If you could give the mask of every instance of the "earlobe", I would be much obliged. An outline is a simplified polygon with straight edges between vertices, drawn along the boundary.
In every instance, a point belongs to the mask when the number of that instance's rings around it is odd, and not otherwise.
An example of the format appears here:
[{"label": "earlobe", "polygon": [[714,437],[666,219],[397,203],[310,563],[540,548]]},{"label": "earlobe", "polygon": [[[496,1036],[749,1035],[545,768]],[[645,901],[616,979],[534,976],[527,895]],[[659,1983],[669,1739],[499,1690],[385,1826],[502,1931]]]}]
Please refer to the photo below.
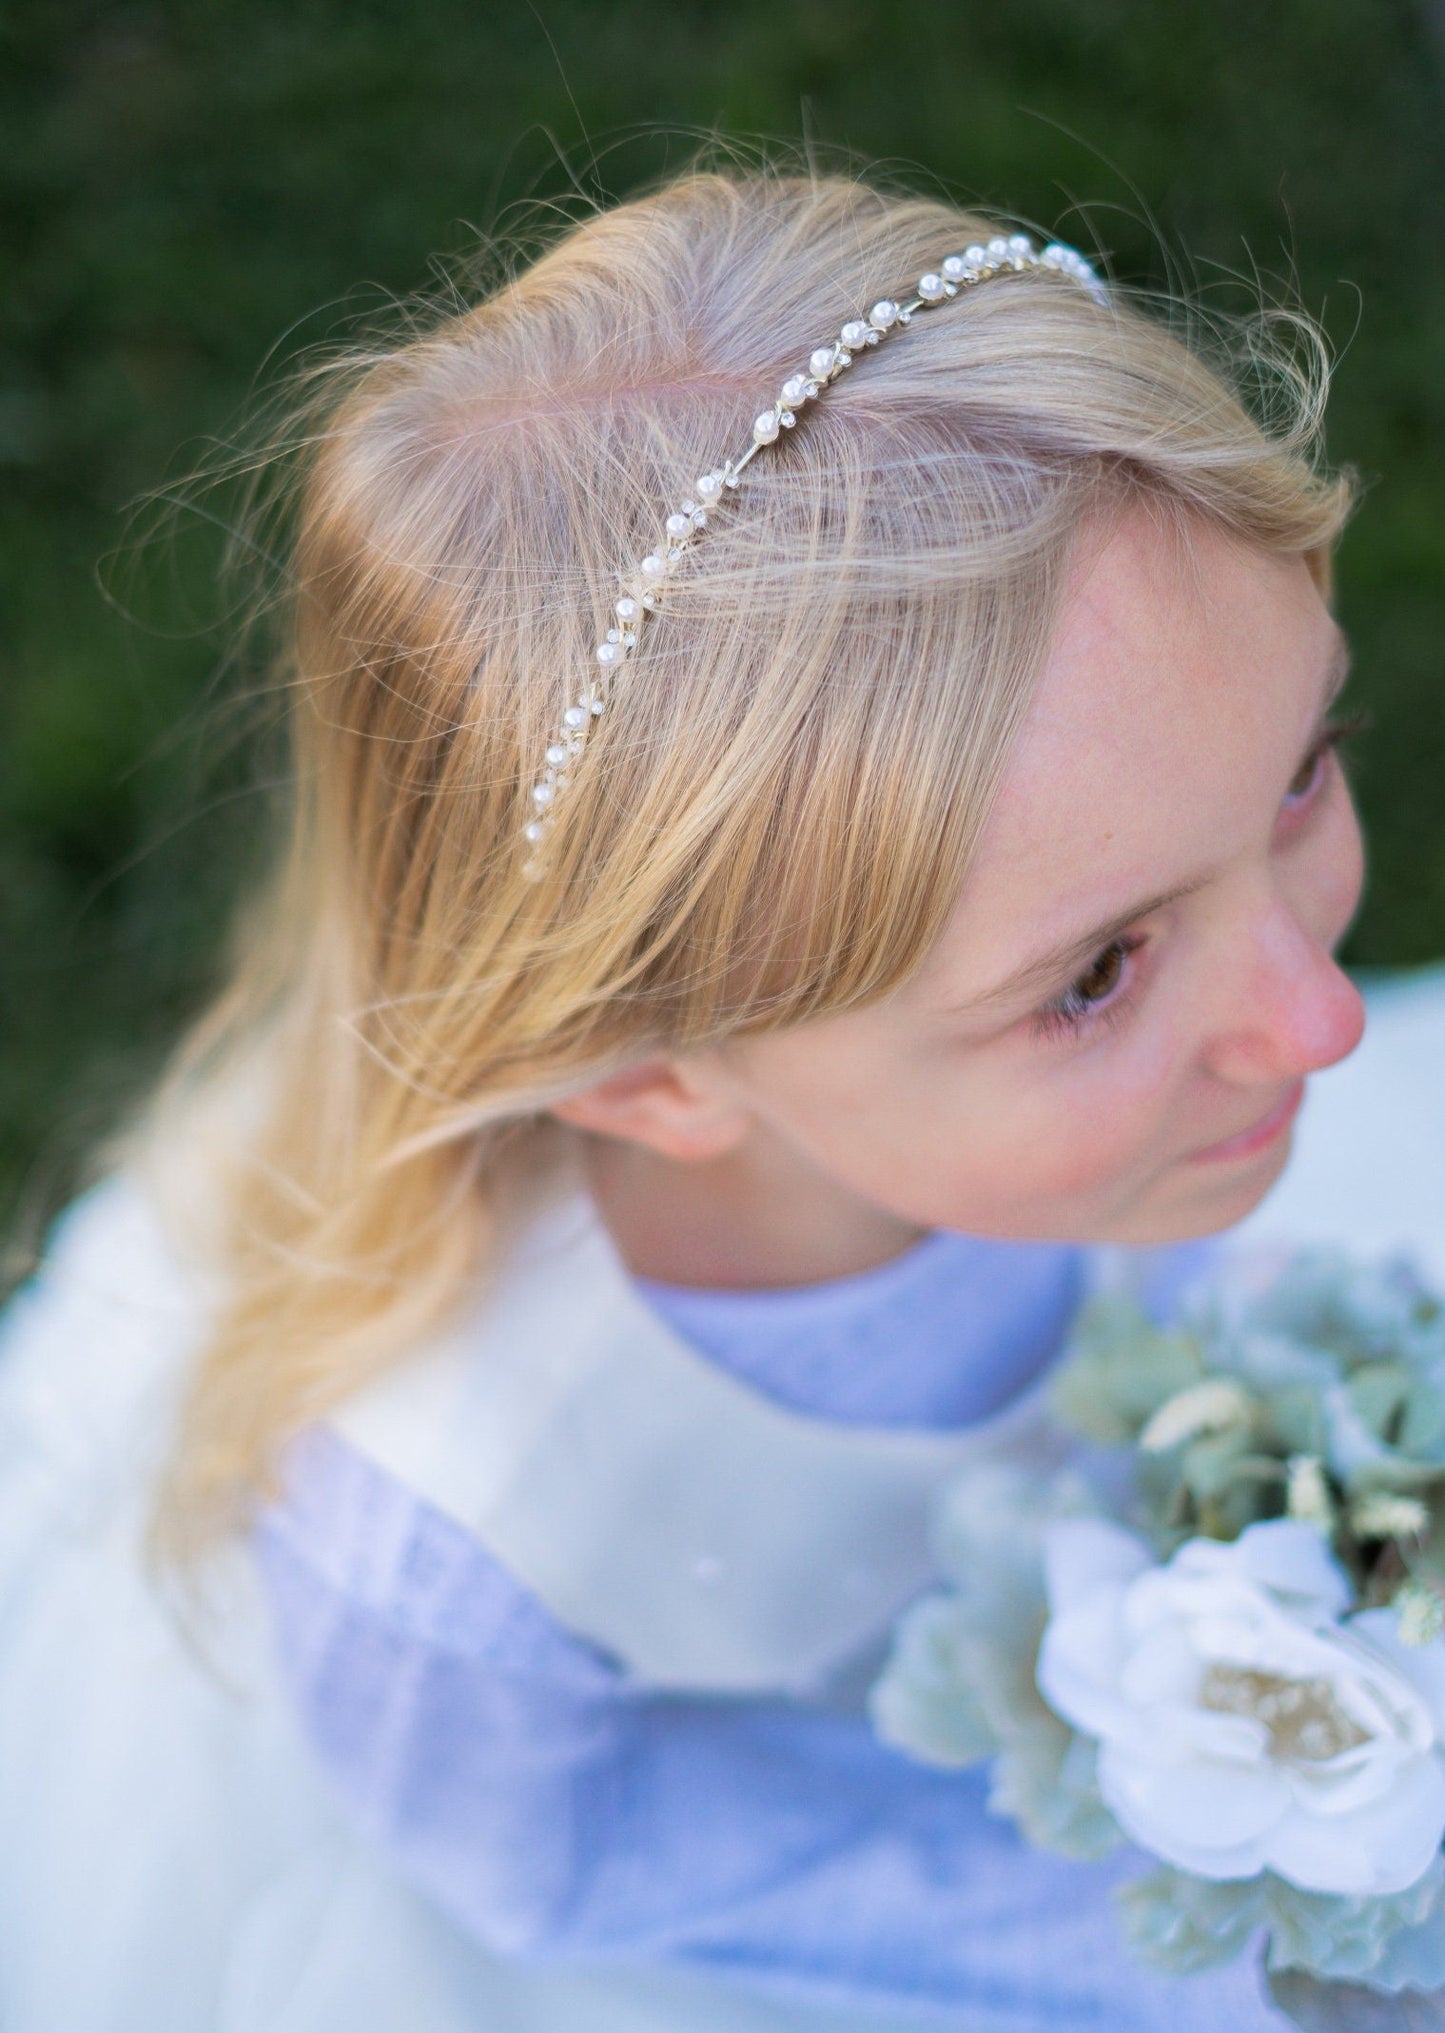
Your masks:
[{"label": "earlobe", "polygon": [[693,1084],[670,1060],[655,1057],[599,1081],[567,1100],[553,1104],[549,1112],[563,1121],[595,1133],[631,1141],[680,1161],[698,1161],[721,1156],[743,1139],[749,1119],[743,1107]]}]

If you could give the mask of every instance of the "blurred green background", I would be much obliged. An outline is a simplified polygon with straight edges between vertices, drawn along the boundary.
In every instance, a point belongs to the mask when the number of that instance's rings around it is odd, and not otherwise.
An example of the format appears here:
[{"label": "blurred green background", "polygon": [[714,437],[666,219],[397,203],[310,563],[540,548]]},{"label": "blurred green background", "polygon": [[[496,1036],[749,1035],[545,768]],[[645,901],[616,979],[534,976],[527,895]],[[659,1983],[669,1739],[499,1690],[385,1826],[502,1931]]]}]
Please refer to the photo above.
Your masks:
[{"label": "blurred green background", "polygon": [[1186,277],[1227,305],[1231,274],[1291,277],[1338,353],[1328,450],[1360,468],[1367,492],[1340,556],[1339,610],[1359,653],[1352,699],[1376,715],[1352,766],[1371,841],[1371,887],[1345,957],[1358,967],[1419,962],[1445,953],[1445,702],[1445,472],[1441,431],[1445,324],[1445,11],[1436,0],[818,0],[525,5],[247,0],[86,7],[48,0],[0,16],[0,180],[5,256],[0,361],[0,1219],[63,1199],[84,1146],[140,1084],[213,977],[220,926],[268,820],[233,632],[216,578],[225,506],[177,515],[166,532],[130,507],[193,469],[299,349],[336,337],[347,319],[421,288],[526,199],[626,190],[689,157],[701,130],[816,142],[1036,219],[1106,254],[1116,275],[1158,284]]}]

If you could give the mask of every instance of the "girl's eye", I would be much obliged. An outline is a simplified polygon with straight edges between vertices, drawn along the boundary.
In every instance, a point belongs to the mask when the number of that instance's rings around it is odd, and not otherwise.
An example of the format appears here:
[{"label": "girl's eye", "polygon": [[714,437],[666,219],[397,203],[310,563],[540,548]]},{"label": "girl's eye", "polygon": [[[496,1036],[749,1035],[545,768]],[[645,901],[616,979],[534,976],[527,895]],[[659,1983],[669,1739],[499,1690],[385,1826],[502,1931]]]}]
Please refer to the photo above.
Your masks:
[{"label": "girl's eye", "polygon": [[1114,939],[1095,956],[1086,970],[1056,999],[1036,1012],[1031,1023],[1040,1035],[1051,1038],[1077,1034],[1093,1022],[1117,1022],[1129,1005],[1129,994],[1120,990],[1129,970],[1129,959],[1144,944],[1143,936],[1127,935]]},{"label": "girl's eye", "polygon": [[1285,802],[1288,807],[1295,808],[1305,803],[1314,795],[1323,779],[1330,753],[1346,739],[1362,732],[1371,725],[1371,715],[1362,710],[1327,721],[1317,742],[1287,789]]}]

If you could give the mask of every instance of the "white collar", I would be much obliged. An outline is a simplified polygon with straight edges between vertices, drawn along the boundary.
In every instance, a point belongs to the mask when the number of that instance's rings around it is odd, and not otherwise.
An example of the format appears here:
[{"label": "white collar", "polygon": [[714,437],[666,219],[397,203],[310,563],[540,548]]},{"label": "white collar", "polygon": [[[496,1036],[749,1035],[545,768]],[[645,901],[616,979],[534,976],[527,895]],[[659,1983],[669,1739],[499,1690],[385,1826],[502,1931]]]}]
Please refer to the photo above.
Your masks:
[{"label": "white collar", "polygon": [[512,1235],[493,1282],[432,1349],[349,1401],[332,1423],[348,1442],[473,1533],[566,1624],[657,1685],[734,1692],[815,1687],[871,1641],[930,1577],[929,1524],[939,1492],[971,1459],[1055,1446],[1044,1410],[1047,1377],[991,1419],[953,1433],[836,1424],[787,1410],[724,1372],[675,1335],[639,1298],[574,1161],[561,1167],[552,1194]]}]

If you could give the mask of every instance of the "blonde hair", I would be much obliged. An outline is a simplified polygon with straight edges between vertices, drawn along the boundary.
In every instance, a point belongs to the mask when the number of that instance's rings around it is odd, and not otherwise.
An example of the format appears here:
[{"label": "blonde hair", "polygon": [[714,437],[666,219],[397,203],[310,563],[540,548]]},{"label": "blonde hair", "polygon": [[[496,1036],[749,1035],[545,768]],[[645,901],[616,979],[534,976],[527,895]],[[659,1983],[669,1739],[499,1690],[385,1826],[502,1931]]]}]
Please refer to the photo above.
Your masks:
[{"label": "blonde hair", "polygon": [[768,165],[703,167],[563,230],[539,259],[390,345],[329,361],[307,392],[284,623],[294,785],[284,856],[241,922],[226,988],[187,1038],[124,1147],[173,1205],[206,1206],[223,1283],[157,1503],[153,1548],[182,1562],[239,1527],[274,1480],[279,1443],[417,1343],[488,1272],[503,1218],[565,1134],[547,1106],[642,1055],[800,1023],[884,996],[925,957],[956,897],[1047,649],[1074,541],[1099,510],[1144,499],[1170,520],[1202,515],[1255,547],[1307,557],[1323,586],[1350,490],[1318,461],[1324,359],[1308,323],[1263,421],[1249,414],[1226,356],[1115,289],[1111,310],[1053,274],[1010,276],[937,311],[857,366],[750,474],[746,500],[714,520],[587,745],[538,884],[521,877],[520,830],[539,757],[607,622],[619,572],[651,547],[660,514],[747,432],[760,398],[844,320],[1001,222],[866,180]]}]

